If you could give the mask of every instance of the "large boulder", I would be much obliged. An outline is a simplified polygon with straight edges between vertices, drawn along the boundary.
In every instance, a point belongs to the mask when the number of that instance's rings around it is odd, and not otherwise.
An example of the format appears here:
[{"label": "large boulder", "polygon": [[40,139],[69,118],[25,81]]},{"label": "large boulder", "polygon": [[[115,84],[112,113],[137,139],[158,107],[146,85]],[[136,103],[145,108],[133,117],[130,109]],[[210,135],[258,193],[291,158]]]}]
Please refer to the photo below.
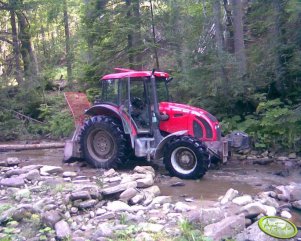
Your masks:
[{"label": "large boulder", "polygon": [[102,190],[102,194],[105,195],[111,195],[115,194],[120,193],[130,188],[135,188],[137,187],[137,183],[136,181],[132,181],[132,182],[123,183],[115,186],[106,188]]},{"label": "large boulder", "polygon": [[[279,241],[279,239],[275,238],[272,237],[266,234],[262,231],[260,229],[258,225],[258,221],[254,223],[242,232],[235,236],[234,239],[234,240],[239,241],[247,241],[245,240],[252,241]],[[284,239],[287,241],[292,241],[295,239]]]},{"label": "large boulder", "polygon": [[0,185],[11,187],[20,187],[24,185],[25,184],[24,182],[24,178],[19,176],[15,177],[13,177],[1,179],[0,181]]},{"label": "large boulder", "polygon": [[236,235],[240,232],[244,230],[245,226],[245,219],[244,215],[241,215],[237,216],[231,216],[224,219],[219,222],[211,224],[207,226],[205,226],[204,231],[204,235],[211,238],[216,241],[220,240],[224,238],[230,238]]},{"label": "large boulder", "polygon": [[130,188],[121,193],[119,198],[121,198],[119,199],[126,202],[132,198],[137,194],[138,194],[138,190],[135,188]]}]

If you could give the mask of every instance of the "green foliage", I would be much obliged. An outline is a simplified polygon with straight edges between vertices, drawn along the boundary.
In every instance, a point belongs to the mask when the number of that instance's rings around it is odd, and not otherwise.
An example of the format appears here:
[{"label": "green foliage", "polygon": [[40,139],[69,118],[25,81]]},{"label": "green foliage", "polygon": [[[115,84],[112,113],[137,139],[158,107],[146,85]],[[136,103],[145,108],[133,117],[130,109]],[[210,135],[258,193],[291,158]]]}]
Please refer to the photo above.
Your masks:
[{"label": "green foliage", "polygon": [[211,241],[213,240],[204,236],[203,236],[202,232],[192,225],[189,221],[185,220],[179,223],[179,227],[181,232],[181,235],[175,239],[178,241]]},{"label": "green foliage", "polygon": [[246,132],[253,137],[254,145],[257,148],[276,148],[289,149],[297,151],[300,151],[300,145],[299,145],[301,138],[301,120],[300,107],[293,107],[284,105],[278,98],[270,101],[260,102],[257,107],[257,112],[253,115],[245,116],[243,120],[238,116],[236,116],[229,118],[225,118],[222,122],[223,129],[227,131],[238,129]]},{"label": "green foliage", "polygon": [[40,113],[39,118],[43,120],[44,121],[46,125],[42,125],[42,130],[46,133],[50,133],[52,137],[60,138],[69,136],[74,128],[74,126],[71,114],[69,109],[67,108],[66,103],[62,94],[61,95],[55,96],[50,96],[49,102],[45,104],[41,104],[39,109]]}]

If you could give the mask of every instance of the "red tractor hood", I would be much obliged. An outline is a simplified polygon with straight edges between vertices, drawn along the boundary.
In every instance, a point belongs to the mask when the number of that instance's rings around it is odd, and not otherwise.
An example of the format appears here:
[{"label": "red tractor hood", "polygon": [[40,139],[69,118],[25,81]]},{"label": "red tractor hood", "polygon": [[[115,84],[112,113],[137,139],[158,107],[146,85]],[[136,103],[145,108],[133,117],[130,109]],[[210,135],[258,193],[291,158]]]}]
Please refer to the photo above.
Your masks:
[{"label": "red tractor hood", "polygon": [[189,135],[194,136],[204,141],[214,141],[219,140],[221,135],[220,130],[219,124],[216,118],[208,112],[200,108],[193,107],[188,105],[168,102],[161,102],[159,105],[159,111],[164,114],[167,114],[170,118],[166,121],[160,121],[160,130],[169,133],[171,133],[182,130],[187,130]]}]

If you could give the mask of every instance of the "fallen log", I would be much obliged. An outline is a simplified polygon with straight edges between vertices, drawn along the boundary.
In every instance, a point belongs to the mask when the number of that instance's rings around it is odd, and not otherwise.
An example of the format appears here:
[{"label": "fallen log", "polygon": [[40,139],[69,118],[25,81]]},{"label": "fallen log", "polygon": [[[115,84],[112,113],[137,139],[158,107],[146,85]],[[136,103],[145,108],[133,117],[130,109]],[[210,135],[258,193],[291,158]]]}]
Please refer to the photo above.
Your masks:
[{"label": "fallen log", "polygon": [[65,145],[65,143],[60,142],[58,143],[49,143],[31,144],[0,144],[0,152],[3,151],[10,151],[14,150],[16,151],[23,150],[27,150],[44,149],[48,149],[63,148]]}]

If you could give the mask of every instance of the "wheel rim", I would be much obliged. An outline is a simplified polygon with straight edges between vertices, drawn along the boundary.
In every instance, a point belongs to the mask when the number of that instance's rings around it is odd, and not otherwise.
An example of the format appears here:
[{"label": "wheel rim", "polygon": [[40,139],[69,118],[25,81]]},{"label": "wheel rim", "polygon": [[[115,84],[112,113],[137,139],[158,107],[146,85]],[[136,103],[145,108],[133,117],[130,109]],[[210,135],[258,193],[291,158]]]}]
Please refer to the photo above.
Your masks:
[{"label": "wheel rim", "polygon": [[87,142],[87,147],[89,152],[93,159],[94,159],[99,162],[105,162],[111,158],[114,154],[116,150],[116,146],[112,136],[106,131],[98,129],[97,129],[93,131],[92,131],[88,137]]},{"label": "wheel rim", "polygon": [[197,163],[197,159],[195,154],[191,149],[184,147],[178,147],[172,152],[171,157],[171,163],[174,169],[179,173],[184,174],[188,174],[192,172],[196,169]]}]

